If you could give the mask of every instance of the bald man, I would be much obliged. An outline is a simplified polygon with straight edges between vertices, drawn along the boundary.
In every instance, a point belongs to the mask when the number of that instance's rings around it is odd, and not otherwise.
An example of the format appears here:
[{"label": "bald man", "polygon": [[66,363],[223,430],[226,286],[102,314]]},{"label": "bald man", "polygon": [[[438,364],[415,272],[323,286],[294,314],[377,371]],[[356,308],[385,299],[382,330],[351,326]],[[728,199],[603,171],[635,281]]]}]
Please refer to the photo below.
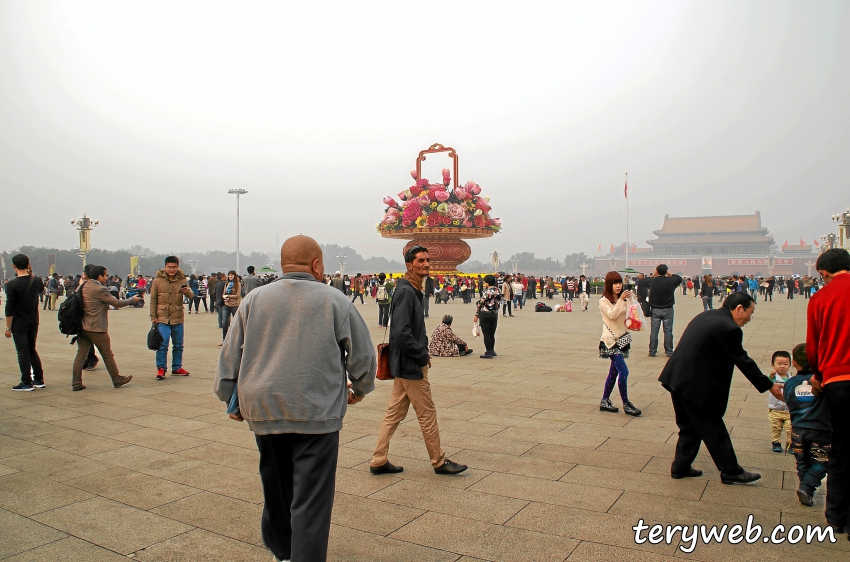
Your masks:
[{"label": "bald man", "polygon": [[255,436],[260,455],[259,471],[263,485],[265,504],[262,519],[262,534],[264,542],[278,560],[297,560],[303,562],[325,562],[334,494],[340,430],[347,405],[358,402],[373,389],[377,366],[375,352],[368,328],[356,309],[343,293],[321,282],[324,272],[321,248],[311,237],[297,236],[285,241],[281,249],[282,277],[276,282],[254,289],[244,298],[235,315],[223,345],[216,375],[215,392],[222,401],[228,403],[238,387],[239,412],[234,418],[247,421]]}]

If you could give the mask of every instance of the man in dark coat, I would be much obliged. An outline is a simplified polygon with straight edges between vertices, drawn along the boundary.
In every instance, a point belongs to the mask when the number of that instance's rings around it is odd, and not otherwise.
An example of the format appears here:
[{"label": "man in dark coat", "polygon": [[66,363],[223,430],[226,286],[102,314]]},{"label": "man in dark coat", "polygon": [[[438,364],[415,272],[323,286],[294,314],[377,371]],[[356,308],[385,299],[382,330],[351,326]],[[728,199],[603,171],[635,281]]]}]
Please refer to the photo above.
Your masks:
[{"label": "man in dark coat", "polygon": [[749,322],[756,306],[752,297],[746,293],[734,293],[725,300],[721,309],[704,312],[695,317],[687,327],[675,351],[663,370],[659,380],[671,394],[679,435],[675,457],[671,467],[671,477],[676,478],[701,476],[702,471],[691,467],[700,449],[700,443],[704,442],[720,474],[723,484],[748,483],[761,479],[759,474],[745,471],[739,464],[729,435],[723,419],[727,406],[734,367],[738,367],[759,392],[769,391],[780,400],[782,386],[763,374],[754,360],[750,358],[742,346],[743,332],[741,328]]}]

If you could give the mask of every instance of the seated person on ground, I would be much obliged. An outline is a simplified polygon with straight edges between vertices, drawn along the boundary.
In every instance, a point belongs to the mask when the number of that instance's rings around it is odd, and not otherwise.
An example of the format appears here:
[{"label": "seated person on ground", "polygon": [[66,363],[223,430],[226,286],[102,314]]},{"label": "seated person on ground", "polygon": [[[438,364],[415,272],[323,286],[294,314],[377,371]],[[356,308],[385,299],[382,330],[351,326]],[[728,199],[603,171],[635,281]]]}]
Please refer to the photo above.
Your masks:
[{"label": "seated person on ground", "polygon": [[465,342],[458,337],[452,330],[451,325],[454,318],[450,315],[445,315],[442,319],[442,323],[436,328],[431,337],[428,350],[430,355],[441,357],[455,357],[472,353]]}]

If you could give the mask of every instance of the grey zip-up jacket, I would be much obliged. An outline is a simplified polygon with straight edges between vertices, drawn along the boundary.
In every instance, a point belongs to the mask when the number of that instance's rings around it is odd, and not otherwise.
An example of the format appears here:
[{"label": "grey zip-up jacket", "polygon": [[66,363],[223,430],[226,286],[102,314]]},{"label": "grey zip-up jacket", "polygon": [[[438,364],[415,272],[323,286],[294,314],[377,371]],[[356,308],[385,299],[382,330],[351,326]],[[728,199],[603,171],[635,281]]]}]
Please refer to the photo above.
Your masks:
[{"label": "grey zip-up jacket", "polygon": [[347,408],[347,380],[351,380],[354,393],[361,397],[373,390],[377,366],[375,349],[367,326],[357,310],[341,292],[316,280],[307,273],[287,273],[275,282],[253,290],[245,297],[232,320],[227,337],[223,344],[215,381],[215,392],[222,401],[229,402],[238,382],[238,399],[241,413],[254,433],[260,435],[286,433],[321,434],[339,431]]}]

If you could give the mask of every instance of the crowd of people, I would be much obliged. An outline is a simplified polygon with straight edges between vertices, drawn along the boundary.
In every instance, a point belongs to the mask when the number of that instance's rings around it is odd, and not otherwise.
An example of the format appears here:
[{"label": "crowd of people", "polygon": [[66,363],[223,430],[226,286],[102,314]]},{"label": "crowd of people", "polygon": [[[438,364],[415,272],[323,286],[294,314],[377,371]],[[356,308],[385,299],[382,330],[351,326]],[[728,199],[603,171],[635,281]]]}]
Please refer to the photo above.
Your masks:
[{"label": "crowd of people", "polygon": [[[124,387],[133,377],[120,374],[109,339],[108,310],[148,303],[156,352],[156,380],[166,378],[171,347],[171,376],[189,376],[183,365],[184,313],[217,312],[223,346],[214,387],[233,419],[246,422],[256,435],[265,500],[262,522],[263,539],[278,560],[288,560],[296,551],[301,560],[326,559],[339,435],[347,406],[357,404],[373,389],[376,376],[394,381],[369,468],[373,475],[400,473],[404,468],[390,461],[390,441],[413,405],[431,465],[437,475],[458,475],[468,468],[449,459],[441,447],[437,413],[428,378],[432,356],[460,357],[473,351],[453,330],[454,317],[445,314],[429,339],[425,327],[431,297],[436,305],[458,295],[464,303],[474,304],[473,333],[483,336],[483,360],[497,358],[495,334],[500,314],[508,318],[530,298],[552,298],[559,290],[567,302],[579,297],[582,312],[596,294],[603,325],[597,352],[610,363],[602,388],[600,411],[618,413],[610,397],[617,386],[625,414],[639,418],[643,412],[629,400],[628,360],[632,347],[628,316],[637,306],[650,322],[648,357],[656,357],[661,330],[666,361],[659,380],[671,396],[679,436],[670,475],[674,480],[702,475],[692,464],[704,442],[725,484],[747,484],[761,477],[740,466],[723,420],[734,368],[738,367],[758,391],[771,393],[768,405],[772,450],[782,453],[781,432],[786,431],[785,449],[794,452],[799,480],[798,500],[811,507],[813,494],[827,475],[826,519],[837,532],[846,531],[850,491],[850,425],[846,405],[850,399],[850,353],[845,330],[850,290],[850,253],[831,249],[820,256],[816,267],[824,284],[810,278],[680,277],[662,264],[649,276],[624,277],[612,270],[603,279],[534,277],[521,275],[431,276],[428,249],[416,245],[405,253],[405,275],[325,275],[320,246],[308,236],[287,239],[281,250],[282,276],[257,277],[252,266],[244,277],[233,271],[205,276],[185,275],[176,256],[166,257],[164,267],[151,277],[116,278],[102,266],[88,265],[79,277],[35,278],[26,255],[12,257],[16,278],[6,283],[6,337],[14,339],[22,378],[14,391],[29,391],[47,386],[37,347],[40,301],[55,310],[60,292],[79,301],[81,318],[71,379],[72,391],[84,390],[83,373],[97,347],[115,388]],[[776,286],[809,298],[807,341],[773,353],[770,376],[765,375],[743,348],[743,328],[752,318],[759,295],[769,301]],[[672,342],[675,298],[678,291],[702,298],[706,309],[690,321],[677,346]],[[390,345],[376,354],[368,328],[357,308],[369,296],[378,306],[379,326],[386,329]],[[315,376],[303,376],[305,367]]]}]

